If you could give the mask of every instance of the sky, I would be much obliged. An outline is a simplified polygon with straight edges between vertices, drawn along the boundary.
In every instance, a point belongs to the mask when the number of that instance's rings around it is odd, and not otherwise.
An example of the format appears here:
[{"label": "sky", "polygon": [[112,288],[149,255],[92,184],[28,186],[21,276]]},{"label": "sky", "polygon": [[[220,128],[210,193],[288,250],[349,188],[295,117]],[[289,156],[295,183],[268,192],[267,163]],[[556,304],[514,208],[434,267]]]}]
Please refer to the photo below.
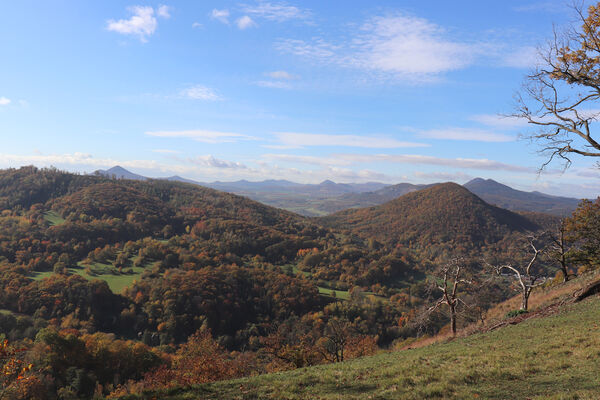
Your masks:
[{"label": "sky", "polygon": [[573,12],[560,1],[508,0],[502,2],[429,0],[315,1],[119,1],[0,1],[0,168],[33,165],[86,173],[118,165],[145,176],[160,177],[178,175],[201,182],[282,179],[313,184],[328,179],[339,182],[427,183],[445,181],[463,183],[475,177],[490,178],[523,190],[537,190],[552,194],[593,198],[600,194],[600,170],[586,157],[574,158],[572,167],[563,172],[560,164],[551,164],[541,175],[537,172],[545,159],[538,154],[539,147],[521,138],[528,128],[521,121],[501,116],[514,111],[514,96],[536,61],[536,48],[552,35],[552,26],[563,27],[574,20]]}]

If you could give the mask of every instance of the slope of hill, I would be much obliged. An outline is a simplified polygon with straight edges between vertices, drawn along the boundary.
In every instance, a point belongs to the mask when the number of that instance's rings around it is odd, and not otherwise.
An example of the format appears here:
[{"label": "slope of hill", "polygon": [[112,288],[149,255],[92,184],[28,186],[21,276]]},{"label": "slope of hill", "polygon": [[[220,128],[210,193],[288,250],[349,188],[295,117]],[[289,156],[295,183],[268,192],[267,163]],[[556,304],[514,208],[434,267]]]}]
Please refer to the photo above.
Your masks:
[{"label": "slope of hill", "polygon": [[596,297],[565,306],[557,314],[542,318],[532,318],[518,324],[452,341],[411,350],[386,353],[345,362],[235,380],[218,382],[187,388],[175,388],[162,392],[149,392],[142,395],[125,397],[124,400],[160,398],[175,400],[195,398],[202,399],[340,399],[417,399],[434,398],[457,399],[477,398],[488,399],[595,399],[600,391],[597,356],[600,345],[597,322],[600,317],[600,299]]},{"label": "slope of hill", "polygon": [[580,201],[579,199],[547,195],[539,192],[528,192],[520,191],[490,179],[475,178],[467,183],[463,186],[487,202],[506,209],[517,211],[530,211],[547,213],[559,216],[565,216],[571,214],[577,207]]},{"label": "slope of hill", "polygon": [[367,238],[375,238],[384,243],[409,245],[425,247],[441,243],[450,243],[466,247],[482,245],[500,240],[509,233],[539,229],[535,223],[523,216],[488,204],[461,186],[454,183],[445,183],[407,194],[380,206],[342,211],[319,219],[324,224],[335,229],[346,229]]}]

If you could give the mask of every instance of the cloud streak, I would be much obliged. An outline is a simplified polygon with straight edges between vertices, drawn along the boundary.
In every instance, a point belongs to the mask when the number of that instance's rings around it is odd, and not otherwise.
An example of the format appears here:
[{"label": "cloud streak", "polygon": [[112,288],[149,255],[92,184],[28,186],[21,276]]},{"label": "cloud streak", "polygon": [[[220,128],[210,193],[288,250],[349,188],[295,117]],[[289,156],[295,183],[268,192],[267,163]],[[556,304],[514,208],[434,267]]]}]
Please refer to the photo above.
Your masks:
[{"label": "cloud streak", "polygon": [[241,10],[245,13],[260,18],[277,22],[283,22],[294,19],[304,20],[309,19],[311,15],[310,11],[301,9],[295,6],[292,6],[284,2],[274,2],[260,1],[254,5],[242,5]]},{"label": "cloud streak", "polygon": [[311,146],[342,146],[368,148],[395,148],[418,147],[428,147],[428,144],[412,142],[400,141],[392,138],[368,136],[348,135],[339,135],[319,134],[305,133],[283,132],[279,132],[274,134],[280,143],[288,148],[299,148]]},{"label": "cloud streak", "polygon": [[488,142],[509,142],[517,139],[513,136],[491,132],[486,130],[462,128],[449,128],[445,129],[435,129],[418,132],[418,137],[425,138],[447,140],[469,141]]},{"label": "cloud streak", "polygon": [[145,135],[149,136],[165,138],[183,138],[192,139],[199,142],[215,144],[220,143],[232,143],[241,140],[248,140],[253,139],[251,136],[235,133],[216,131],[202,130],[182,130],[180,131],[149,131],[145,132]]},{"label": "cloud streak", "polygon": [[195,85],[184,89],[180,91],[179,95],[185,98],[194,100],[215,101],[222,100],[222,97],[218,94],[212,89],[208,87],[200,85]]}]

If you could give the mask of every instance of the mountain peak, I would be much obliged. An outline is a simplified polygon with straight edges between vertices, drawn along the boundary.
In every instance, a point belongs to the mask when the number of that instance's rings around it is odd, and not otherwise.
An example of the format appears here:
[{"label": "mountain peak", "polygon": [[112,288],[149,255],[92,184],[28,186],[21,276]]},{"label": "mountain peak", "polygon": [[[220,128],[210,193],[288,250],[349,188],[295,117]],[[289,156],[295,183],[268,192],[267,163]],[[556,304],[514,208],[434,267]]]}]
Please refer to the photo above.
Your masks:
[{"label": "mountain peak", "polygon": [[148,178],[144,176],[133,173],[118,165],[117,165],[107,170],[97,170],[93,173],[96,175],[99,175],[111,178],[114,177],[118,179],[142,180],[147,180]]}]

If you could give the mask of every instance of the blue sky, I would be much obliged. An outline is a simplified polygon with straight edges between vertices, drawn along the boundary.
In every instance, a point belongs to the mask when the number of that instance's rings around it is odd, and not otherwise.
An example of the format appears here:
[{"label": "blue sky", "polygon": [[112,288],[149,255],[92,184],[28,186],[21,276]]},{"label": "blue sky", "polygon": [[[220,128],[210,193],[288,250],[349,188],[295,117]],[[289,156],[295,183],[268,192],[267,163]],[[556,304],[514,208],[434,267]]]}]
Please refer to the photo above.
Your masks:
[{"label": "blue sky", "polygon": [[553,24],[566,25],[574,14],[559,1],[301,1],[126,1],[90,2],[21,0],[0,3],[0,136],[0,168],[33,164],[83,172],[119,165],[138,173],[156,177],[176,174],[201,181],[282,179],[316,183],[326,179],[342,182],[382,181],[387,183],[453,181],[463,183],[474,177],[492,178],[519,188],[572,196],[595,197],[600,193],[599,175],[591,160],[580,158],[563,174],[558,163],[538,177],[537,170],[544,160],[536,154],[537,147],[517,138],[526,129],[521,122],[497,116],[512,111],[512,99],[526,73],[535,64],[535,48],[551,36]]}]

